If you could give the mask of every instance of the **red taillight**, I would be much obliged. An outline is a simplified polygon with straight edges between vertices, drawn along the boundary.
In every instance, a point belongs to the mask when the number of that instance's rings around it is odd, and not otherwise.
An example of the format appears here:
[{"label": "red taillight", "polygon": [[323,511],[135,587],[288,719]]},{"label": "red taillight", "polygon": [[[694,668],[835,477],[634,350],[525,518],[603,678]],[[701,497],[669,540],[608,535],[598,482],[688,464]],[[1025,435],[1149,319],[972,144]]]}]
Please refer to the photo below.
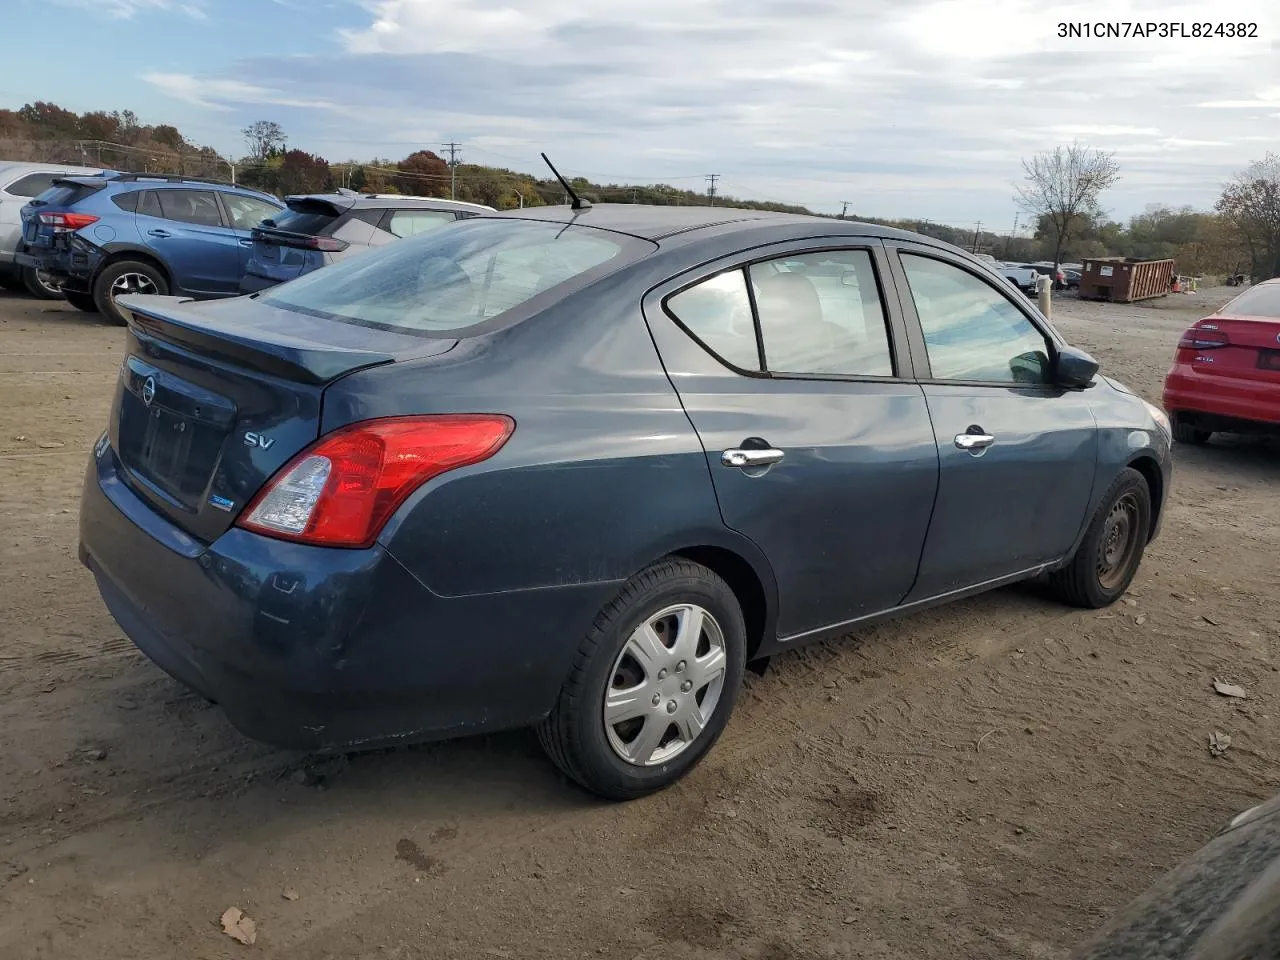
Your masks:
[{"label": "red taillight", "polygon": [[349,243],[340,239],[324,236],[313,236],[301,234],[290,234],[282,232],[269,232],[263,231],[259,239],[287,247],[317,250],[324,252],[341,252],[349,247]]},{"label": "red taillight", "polygon": [[60,232],[68,232],[78,230],[96,223],[100,218],[94,215],[79,213],[39,213],[39,222],[53,227],[55,233]]},{"label": "red taillight", "polygon": [[350,245],[345,241],[329,237],[308,237],[302,245],[312,249],[327,252],[339,252],[344,250]]},{"label": "red taillight", "polygon": [[1219,348],[1230,345],[1230,341],[1226,333],[1214,327],[1206,327],[1194,326],[1185,332],[1178,344],[1179,349],[1187,349],[1202,350]]},{"label": "red taillight", "polygon": [[500,415],[439,415],[389,418],[359,422],[326,435],[293,459],[258,493],[237,522],[239,527],[268,536],[316,545],[344,547],[371,547],[386,521],[413,491],[439,474],[488,459],[500,449],[516,427],[512,418]]}]

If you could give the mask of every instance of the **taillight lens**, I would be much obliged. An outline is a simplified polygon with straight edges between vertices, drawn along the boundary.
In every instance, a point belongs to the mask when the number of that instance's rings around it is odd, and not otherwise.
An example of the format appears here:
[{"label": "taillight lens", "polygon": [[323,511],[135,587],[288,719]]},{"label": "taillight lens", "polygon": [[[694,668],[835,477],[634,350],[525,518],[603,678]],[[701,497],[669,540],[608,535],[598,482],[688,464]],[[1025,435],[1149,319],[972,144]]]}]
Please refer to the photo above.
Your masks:
[{"label": "taillight lens", "polygon": [[443,415],[388,418],[361,422],[340,429],[319,439],[282,468],[249,504],[236,525],[263,535],[309,544],[357,548],[371,546],[387,520],[413,491],[437,475],[490,458],[506,443],[516,425],[510,417],[499,415]]},{"label": "taillight lens", "polygon": [[39,222],[53,227],[53,233],[71,232],[91,225],[101,219],[94,215],[79,213],[39,213]]},{"label": "taillight lens", "polygon": [[1230,345],[1230,341],[1226,333],[1215,328],[1192,327],[1184,333],[1178,344],[1179,348],[1186,349],[1203,350],[1219,348]]}]

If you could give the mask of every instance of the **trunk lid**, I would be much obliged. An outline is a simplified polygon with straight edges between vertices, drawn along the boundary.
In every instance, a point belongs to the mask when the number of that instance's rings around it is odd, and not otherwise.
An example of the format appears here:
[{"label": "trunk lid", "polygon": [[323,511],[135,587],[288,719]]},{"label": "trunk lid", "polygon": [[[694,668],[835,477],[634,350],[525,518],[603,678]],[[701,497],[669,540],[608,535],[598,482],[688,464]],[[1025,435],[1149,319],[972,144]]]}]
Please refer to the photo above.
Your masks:
[{"label": "trunk lid", "polygon": [[199,303],[179,298],[136,296],[117,300],[129,321],[129,338],[108,426],[109,439],[130,486],[162,514],[193,537],[209,543],[228,529],[250,498],[288,460],[318,437],[325,386],[355,370],[449,351],[457,340],[429,339],[365,328],[273,307],[251,298]]},{"label": "trunk lid", "polygon": [[1206,367],[1202,372],[1220,376],[1280,383],[1280,318],[1258,317],[1220,314],[1198,322],[1192,329],[1201,332],[1200,336],[1209,339],[1225,338],[1225,345],[1193,351],[1197,366]]},{"label": "trunk lid", "polygon": [[22,231],[22,241],[34,252],[58,248],[60,237],[65,236],[65,231],[59,231],[54,225],[40,221],[40,213],[72,213],[76,204],[104,188],[107,180],[95,177],[76,177],[55,180],[52,187],[39,196],[31,200],[21,209]]},{"label": "trunk lid", "polygon": [[307,245],[314,238],[330,235],[334,226],[353,203],[345,198],[302,196],[292,196],[286,199],[287,207],[252,230],[253,250],[247,269],[249,273],[278,282],[285,282],[324,265],[324,251]]}]

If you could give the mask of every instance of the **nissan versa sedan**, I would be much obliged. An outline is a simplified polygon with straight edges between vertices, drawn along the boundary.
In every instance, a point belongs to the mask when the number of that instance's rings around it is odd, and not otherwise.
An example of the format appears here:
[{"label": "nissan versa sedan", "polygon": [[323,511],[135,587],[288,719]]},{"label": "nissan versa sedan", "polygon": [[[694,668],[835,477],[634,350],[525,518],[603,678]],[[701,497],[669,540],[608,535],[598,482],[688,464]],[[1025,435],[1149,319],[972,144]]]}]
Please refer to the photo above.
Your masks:
[{"label": "nissan versa sedan", "polygon": [[464,220],[240,299],[199,303],[172,297],[124,297],[129,339],[107,431],[95,446],[83,493],[80,552],[112,614],[142,650],[172,675],[219,704],[244,733],[276,745],[329,751],[534,725],[549,755],[569,777],[606,798],[630,799],[672,784],[706,755],[730,718],[746,664],[886,618],[1043,574],[1068,604],[1102,608],[1123,594],[1158,526],[1170,479],[1170,428],[1162,412],[1102,375],[996,273],[954,247],[881,226],[733,209],[604,205],[584,209],[548,208]]}]

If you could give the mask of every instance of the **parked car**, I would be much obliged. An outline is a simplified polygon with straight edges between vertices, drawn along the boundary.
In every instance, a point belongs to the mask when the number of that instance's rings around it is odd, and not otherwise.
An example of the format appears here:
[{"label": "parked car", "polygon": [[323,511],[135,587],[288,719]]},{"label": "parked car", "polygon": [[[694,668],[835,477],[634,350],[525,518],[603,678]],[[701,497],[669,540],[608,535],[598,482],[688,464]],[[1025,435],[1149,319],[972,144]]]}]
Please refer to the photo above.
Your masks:
[{"label": "parked car", "polygon": [[1067,290],[1078,290],[1079,288],[1082,275],[1082,271],[1070,268],[1062,268],[1063,280],[1063,288]]},{"label": "parked car", "polygon": [[1186,444],[1205,444],[1215,431],[1248,432],[1280,432],[1280,279],[1272,279],[1250,287],[1212,315],[1195,323],[1181,338],[1164,384],[1163,404],[1172,419],[1174,439]]},{"label": "parked car", "polygon": [[77,166],[27,162],[12,162],[0,161],[0,285],[12,290],[24,290],[41,299],[58,299],[62,294],[54,278],[34,267],[25,267],[14,261],[22,236],[21,210],[32,199],[50,188],[55,179],[76,174],[102,174],[101,169]]},{"label": "parked car", "polygon": [[284,208],[279,200],[263,193],[215,181],[148,174],[119,174],[106,176],[62,178],[22,209],[23,239],[17,259],[22,265],[54,276],[70,304],[124,322],[115,302],[118,296],[130,293],[185,296],[199,299],[238,296],[240,278],[249,259],[252,226]]},{"label": "parked car", "polygon": [[350,259],[247,298],[201,304],[150,295],[121,298],[130,329],[108,429],[93,449],[80,508],[80,554],[121,628],[163,668],[223,707],[243,732],[276,745],[331,751],[532,725],[565,774],[606,798],[633,798],[675,782],[708,751],[730,718],[746,663],[895,616],[1044,574],[1065,602],[1096,609],[1121,597],[1158,529],[1171,474],[1165,414],[1105,377],[997,274],[953,246],[887,227],[737,209],[601,205],[587,209],[543,208],[474,218]]},{"label": "parked car", "polygon": [[494,211],[492,207],[443,199],[341,191],[335,194],[292,196],[286,199],[286,208],[252,230],[253,249],[240,285],[241,293],[251,293],[297,277],[331,263],[365,251],[463,219]]},{"label": "parked car", "polygon": [[1029,266],[1025,265],[1006,263],[1001,263],[996,269],[1021,291],[1029,296],[1035,295],[1038,272]]},{"label": "parked car", "polygon": [[1158,880],[1071,954],[1071,960],[1259,960],[1280,956],[1280,812],[1280,796],[1237,815],[1204,846]]},{"label": "parked car", "polygon": [[1064,272],[1060,267],[1048,262],[1038,262],[1022,265],[1030,268],[1042,275],[1050,277],[1053,283],[1053,290],[1059,290],[1064,289],[1066,285]]}]

